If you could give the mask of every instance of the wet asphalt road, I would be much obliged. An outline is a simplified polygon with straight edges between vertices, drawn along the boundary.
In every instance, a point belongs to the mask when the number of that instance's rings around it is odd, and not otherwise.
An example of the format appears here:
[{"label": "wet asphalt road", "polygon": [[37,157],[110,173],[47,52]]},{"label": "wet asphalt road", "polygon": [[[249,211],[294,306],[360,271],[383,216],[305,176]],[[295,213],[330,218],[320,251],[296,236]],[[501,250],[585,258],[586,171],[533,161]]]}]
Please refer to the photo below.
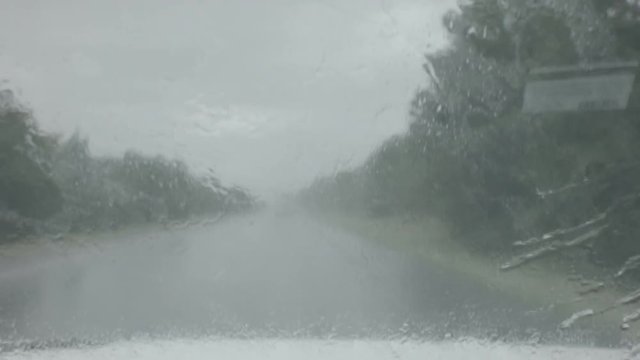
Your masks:
[{"label": "wet asphalt road", "polygon": [[263,210],[253,214],[226,218],[214,224],[202,223],[183,228],[162,229],[106,235],[88,245],[69,245],[63,241],[50,245],[48,251],[18,259],[1,259],[0,270],[0,338],[7,342],[23,339],[54,343],[58,341],[105,341],[139,335],[166,337],[212,335],[244,336],[367,337],[404,336],[438,338],[466,335],[527,337],[540,331],[552,338],[551,325],[558,321],[552,314],[530,313],[531,308],[473,282],[424,263],[412,255],[389,250],[298,213]]}]

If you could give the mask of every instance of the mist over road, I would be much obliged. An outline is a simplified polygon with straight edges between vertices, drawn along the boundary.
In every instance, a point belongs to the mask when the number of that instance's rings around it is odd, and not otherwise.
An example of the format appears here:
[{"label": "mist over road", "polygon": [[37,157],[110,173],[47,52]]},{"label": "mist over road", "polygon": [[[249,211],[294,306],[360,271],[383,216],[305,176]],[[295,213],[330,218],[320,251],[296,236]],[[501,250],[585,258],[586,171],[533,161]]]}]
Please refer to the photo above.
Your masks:
[{"label": "mist over road", "polygon": [[512,332],[525,334],[549,324],[549,317],[481,285],[429,265],[410,254],[391,251],[318,221],[300,212],[265,209],[251,214],[227,218],[215,223],[204,222],[186,227],[126,233],[115,233],[83,247],[58,241],[46,254],[2,260],[0,267],[0,338],[12,341],[20,339],[106,341],[140,335],[167,337],[208,335],[278,337],[381,337],[392,335],[423,337],[449,337],[471,333],[504,335]]}]

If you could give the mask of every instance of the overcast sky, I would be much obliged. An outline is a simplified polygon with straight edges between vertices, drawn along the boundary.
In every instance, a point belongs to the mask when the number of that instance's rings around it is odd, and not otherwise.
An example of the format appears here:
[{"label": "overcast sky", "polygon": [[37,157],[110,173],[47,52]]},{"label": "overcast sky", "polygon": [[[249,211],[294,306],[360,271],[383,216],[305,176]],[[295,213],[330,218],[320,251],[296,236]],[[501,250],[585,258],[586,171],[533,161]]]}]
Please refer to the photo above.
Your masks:
[{"label": "overcast sky", "polygon": [[360,163],[374,147],[390,135],[403,131],[407,125],[407,106],[415,90],[427,82],[421,68],[424,53],[443,47],[446,40],[440,17],[455,2],[448,0],[179,0],[65,1],[3,0],[0,16],[0,78],[6,81],[1,87],[13,89],[32,107],[43,129],[67,135],[77,130],[88,137],[95,155],[120,153],[127,148],[181,158],[198,172],[212,167],[225,183],[237,183],[263,195],[287,192],[309,183],[314,177]]}]

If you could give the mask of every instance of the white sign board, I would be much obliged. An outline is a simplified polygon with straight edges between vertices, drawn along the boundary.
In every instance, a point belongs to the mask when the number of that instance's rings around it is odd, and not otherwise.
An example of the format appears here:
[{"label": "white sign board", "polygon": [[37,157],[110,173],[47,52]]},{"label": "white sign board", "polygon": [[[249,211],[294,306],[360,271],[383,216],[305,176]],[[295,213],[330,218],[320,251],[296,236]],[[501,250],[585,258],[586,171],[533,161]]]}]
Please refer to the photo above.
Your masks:
[{"label": "white sign board", "polygon": [[543,79],[530,81],[525,88],[523,111],[530,113],[557,112],[566,112],[608,110],[621,110],[627,107],[636,74],[630,72],[587,76],[576,75],[572,77],[557,79]]}]

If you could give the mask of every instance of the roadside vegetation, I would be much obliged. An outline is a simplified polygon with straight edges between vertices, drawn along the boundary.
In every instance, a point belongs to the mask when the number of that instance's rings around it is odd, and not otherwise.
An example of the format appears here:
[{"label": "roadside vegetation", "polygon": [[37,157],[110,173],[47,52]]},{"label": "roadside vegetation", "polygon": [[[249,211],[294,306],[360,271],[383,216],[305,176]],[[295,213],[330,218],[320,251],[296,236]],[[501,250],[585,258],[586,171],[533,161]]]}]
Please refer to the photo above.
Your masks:
[{"label": "roadside vegetation", "polygon": [[[553,66],[581,66],[606,62],[637,61],[640,57],[640,5],[634,1],[600,0],[527,1],[523,0],[474,0],[465,2],[442,19],[450,34],[450,46],[441,52],[425,55],[424,69],[428,86],[416,93],[410,103],[410,124],[407,132],[388,139],[360,166],[319,179],[300,194],[301,201],[312,209],[328,212],[340,211],[367,218],[398,218],[407,221],[436,221],[445,239],[473,254],[501,260],[503,271],[519,268],[544,258],[560,257],[572,270],[588,270],[595,266],[611,279],[637,282],[640,278],[640,224],[640,80],[638,75],[627,110],[565,113],[528,114],[522,111],[523,92],[531,69]],[[595,282],[593,293],[605,287]]]},{"label": "roadside vegetation", "polygon": [[2,90],[0,94],[0,243],[44,233],[53,235],[74,232],[115,229],[136,224],[168,222],[208,214],[219,214],[244,210],[253,206],[254,200],[250,194],[240,188],[223,186],[215,176],[195,176],[182,161],[170,159],[160,156],[148,156],[129,150],[121,157],[96,157],[91,154],[88,140],[77,134],[65,139],[40,130],[30,110],[19,103],[10,90]]}]

